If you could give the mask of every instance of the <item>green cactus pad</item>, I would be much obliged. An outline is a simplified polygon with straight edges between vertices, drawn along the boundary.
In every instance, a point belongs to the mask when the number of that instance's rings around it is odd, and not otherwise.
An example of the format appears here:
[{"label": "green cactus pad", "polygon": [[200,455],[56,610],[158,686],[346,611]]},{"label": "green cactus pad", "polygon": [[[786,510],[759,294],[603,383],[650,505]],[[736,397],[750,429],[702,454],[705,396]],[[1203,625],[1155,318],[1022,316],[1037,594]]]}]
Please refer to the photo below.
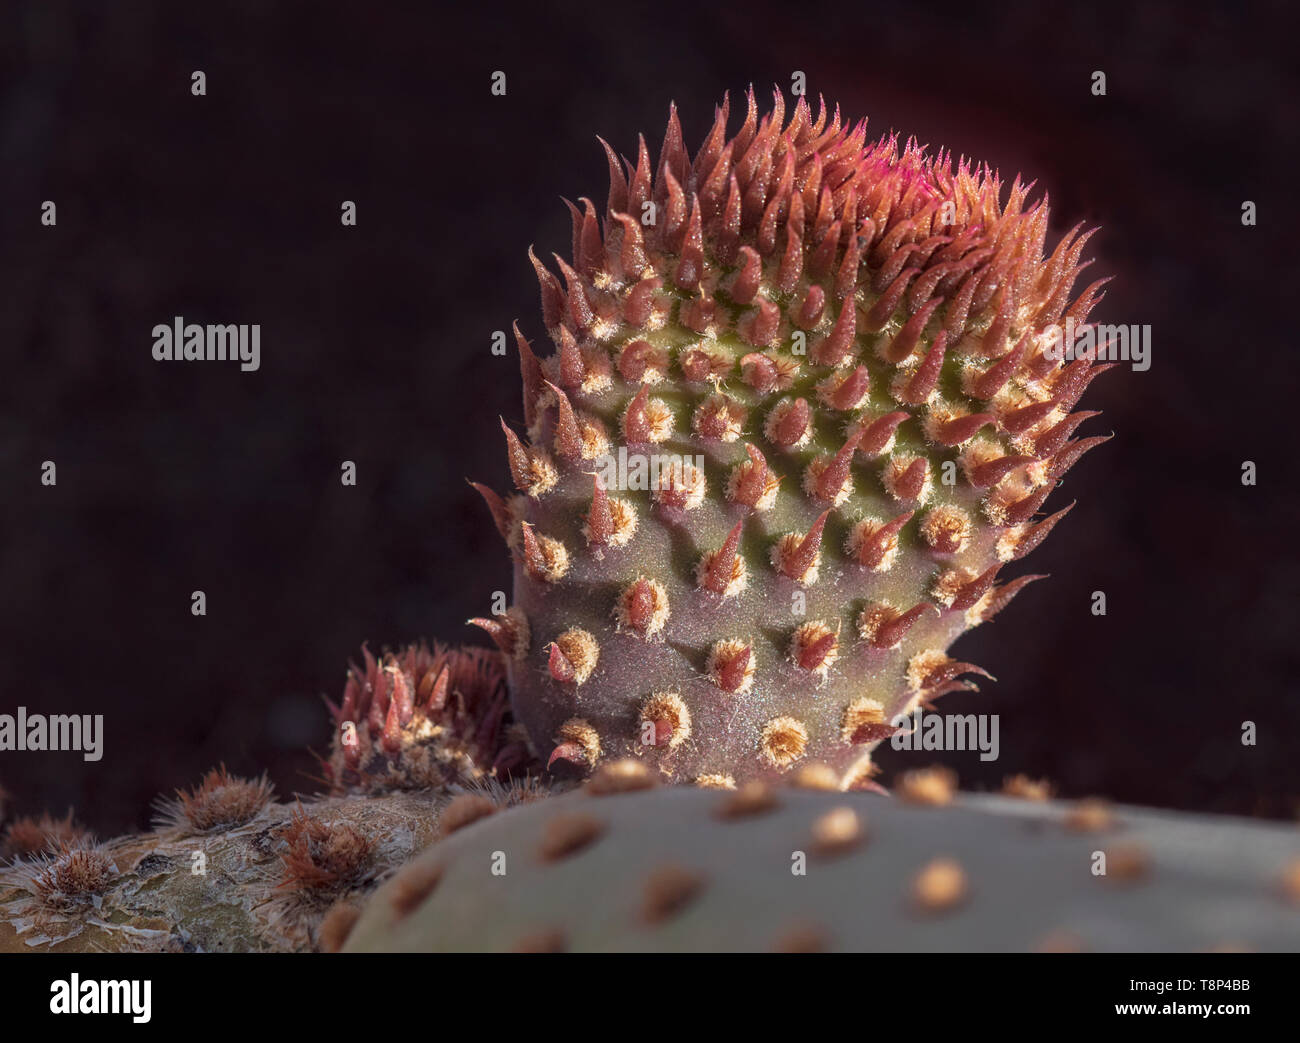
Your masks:
[{"label": "green cactus pad", "polygon": [[[581,791],[504,811],[439,841],[371,897],[344,951],[385,952],[551,950],[616,952],[814,949],[853,951],[1183,951],[1220,948],[1291,950],[1300,934],[1300,906],[1296,902],[1300,839],[1293,828],[1225,818],[1220,820],[1124,807],[1112,809],[990,796],[962,796],[947,806],[922,806],[872,795],[790,789],[725,793],[681,787],[600,797]],[[417,902],[407,901],[415,877],[426,883]]]}]

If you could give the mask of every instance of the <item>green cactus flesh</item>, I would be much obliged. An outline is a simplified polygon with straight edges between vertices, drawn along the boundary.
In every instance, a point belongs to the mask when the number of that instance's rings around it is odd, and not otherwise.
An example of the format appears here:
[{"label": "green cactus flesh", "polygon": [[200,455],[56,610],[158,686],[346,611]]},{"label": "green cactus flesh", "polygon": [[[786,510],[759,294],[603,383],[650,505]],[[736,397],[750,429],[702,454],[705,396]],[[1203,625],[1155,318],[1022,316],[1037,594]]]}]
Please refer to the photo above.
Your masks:
[{"label": "green cactus flesh", "polygon": [[1017,179],[1007,194],[996,176],[889,138],[868,144],[863,123],[849,126],[800,102],[787,123],[781,95],[760,122],[751,92],[744,126],[728,140],[725,102],[699,154],[689,159],[674,111],[655,170],[644,143],[626,173],[610,150],[611,189],[603,217],[588,200],[573,208],[573,262],[556,259],[563,283],[536,260],[545,326],[556,352],[541,360],[516,326],[524,388],[524,438],[503,422],[515,493],[505,498],[479,485],[516,563],[513,606],[480,621],[504,651],[514,714],[552,770],[588,770],[605,757],[637,756],[674,781],[727,785],[813,763],[830,766],[845,789],[872,785],[871,752],[897,715],[972,683],[961,676],[979,669],[947,656],[954,639],[998,612],[1034,575],[1005,580],[1000,570],[1035,547],[1065,512],[1035,518],[1058,478],[1101,438],[1072,438],[1087,412],[1070,412],[1089,381],[1107,366],[1050,352],[1049,331],[1067,318],[1081,324],[1100,296],[1100,281],[1070,302],[1086,240],[1077,227],[1047,251],[1048,211]]},{"label": "green cactus flesh", "polygon": [[765,793],[754,782],[731,794],[677,787],[608,796],[572,793],[501,812],[436,842],[369,899],[344,951],[389,952],[545,950],[588,951],[769,951],[774,949],[860,951],[1184,951],[1231,948],[1292,950],[1300,917],[1293,899],[1300,842],[1293,828],[1232,819],[1213,822],[1191,816],[1129,808],[1101,809],[992,796],[963,796],[950,806],[928,807],[866,794],[782,789]]}]

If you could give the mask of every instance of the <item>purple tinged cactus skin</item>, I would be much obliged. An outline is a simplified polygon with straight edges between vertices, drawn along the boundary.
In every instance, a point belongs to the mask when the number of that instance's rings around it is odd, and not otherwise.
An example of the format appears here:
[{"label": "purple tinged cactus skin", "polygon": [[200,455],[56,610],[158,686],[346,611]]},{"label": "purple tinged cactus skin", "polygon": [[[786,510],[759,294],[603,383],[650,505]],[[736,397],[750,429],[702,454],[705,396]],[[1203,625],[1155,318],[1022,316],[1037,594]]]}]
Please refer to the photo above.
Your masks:
[{"label": "purple tinged cactus skin", "polygon": [[[1052,358],[1046,331],[1068,317],[1081,324],[1101,295],[1102,279],[1071,300],[1088,236],[1077,227],[1047,249],[1048,208],[1017,178],[1006,195],[996,174],[888,138],[869,144],[865,128],[799,102],[788,120],[781,94],[761,120],[751,91],[743,126],[729,139],[725,100],[702,147],[690,157],[674,109],[656,165],[642,138],[636,162],[621,165],[610,150],[611,186],[603,213],[585,198],[573,209],[573,258],[556,260],[558,277],[530,253],[540,281],[544,324],[556,350],[547,358],[517,330],[527,432],[506,428],[507,461],[518,494],[504,498],[478,485],[515,560],[512,615],[487,628],[505,655],[514,714],[552,770],[588,770],[603,758],[636,756],[675,782],[776,776],[808,762],[832,766],[843,788],[871,786],[871,751],[896,715],[973,684],[962,675],[983,672],[946,654],[956,637],[997,614],[1035,575],[1006,580],[1001,569],[1033,549],[1066,512],[1034,518],[1059,477],[1102,438],[1073,438],[1086,413],[1070,413],[1085,387],[1108,366]],[[634,475],[638,457],[668,458],[658,489],[621,481],[608,462],[622,455]],[[655,716],[668,695],[687,712]]]}]

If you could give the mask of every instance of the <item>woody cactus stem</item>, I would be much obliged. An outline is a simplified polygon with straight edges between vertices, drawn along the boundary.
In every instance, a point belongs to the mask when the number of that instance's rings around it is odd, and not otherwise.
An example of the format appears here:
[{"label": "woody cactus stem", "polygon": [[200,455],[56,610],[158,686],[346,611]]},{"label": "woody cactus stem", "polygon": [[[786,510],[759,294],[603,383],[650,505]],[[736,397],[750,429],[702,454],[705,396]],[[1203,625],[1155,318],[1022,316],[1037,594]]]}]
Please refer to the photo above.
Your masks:
[{"label": "woody cactus stem", "polygon": [[1047,252],[1048,210],[1017,177],[1006,196],[997,175],[890,137],[868,144],[865,128],[799,102],[788,121],[781,94],[761,120],[751,91],[744,125],[728,139],[725,100],[703,145],[692,159],[673,110],[657,165],[641,139],[635,164],[621,162],[607,145],[611,186],[606,206],[573,205],[573,260],[556,259],[558,278],[535,257],[545,326],[556,351],[544,360],[515,326],[524,388],[524,435],[502,421],[514,494],[506,498],[478,485],[515,560],[515,603],[505,615],[481,621],[505,655],[514,711],[545,760],[584,771],[610,755],[639,757],[673,780],[723,785],[817,761],[833,767],[843,788],[871,785],[871,750],[900,712],[973,684],[962,676],[983,671],[946,653],[959,634],[992,618],[1036,575],[1006,580],[1001,570],[1036,547],[1066,511],[1035,517],[1060,476],[1102,439],[1072,437],[1090,413],[1071,410],[1101,367],[1087,357],[1066,363],[1050,351],[1049,328],[1068,317],[1080,325],[1101,296],[1101,280],[1070,301],[1088,236],[1076,227]]}]

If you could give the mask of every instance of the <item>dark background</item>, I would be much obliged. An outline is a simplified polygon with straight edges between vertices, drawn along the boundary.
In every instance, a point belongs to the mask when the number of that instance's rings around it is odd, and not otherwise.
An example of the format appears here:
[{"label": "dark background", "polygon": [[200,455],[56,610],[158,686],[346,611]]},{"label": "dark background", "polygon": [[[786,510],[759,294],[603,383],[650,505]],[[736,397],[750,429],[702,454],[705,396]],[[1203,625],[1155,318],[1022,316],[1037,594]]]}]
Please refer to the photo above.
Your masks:
[{"label": "dark background", "polygon": [[[1141,2],[1073,8],[1024,2],[945,11],[852,2],[830,16],[795,4],[657,5],[646,19],[624,4],[521,13],[497,4],[448,9],[251,1],[231,5],[6,3],[0,43],[0,711],[105,713],[106,756],[92,765],[75,753],[0,753],[0,777],[21,812],[69,806],[104,833],[146,823],[149,801],[223,760],[238,772],[268,771],[283,792],[312,788],[307,748],[327,741],[321,694],[339,694],[346,661],[367,638],[374,646],[428,636],[477,641],[462,623],[509,583],[509,565],[485,510],[463,477],[506,482],[496,415],[519,416],[517,363],[490,356],[489,335],[517,317],[530,337],[542,334],[527,247],[568,251],[568,216],[558,196],[605,198],[605,162],[594,135],[633,155],[639,129],[657,150],[670,99],[697,146],[724,90],[788,86],[794,69],[847,113],[1025,174],[1050,191],[1056,235],[1081,218],[1104,227],[1092,243],[1097,273],[1117,276],[1097,318],[1153,325],[1153,368],[1108,374],[1084,401],[1106,412],[1083,430],[1117,435],[1073,470],[1051,504],[1079,506],[1025,566],[1054,575],[956,648],[1000,679],[944,709],[1001,713],[1001,761],[949,756],[967,784],[991,786],[1018,770],[1051,778],[1061,791],[1188,809],[1294,816],[1300,796],[1296,638],[1295,336],[1294,155],[1283,156],[1300,116],[1290,31],[1272,7]],[[191,321],[262,324],[262,369],[153,362],[150,329],[178,314]],[[360,486],[339,485],[343,459],[358,462]],[[340,226],[341,200],[357,201],[359,226]],[[1259,227],[1241,227],[1242,200],[1258,203]],[[58,203],[57,228],[38,223],[43,199]],[[44,459],[57,461],[58,487],[38,484]],[[1258,487],[1239,484],[1244,459],[1258,462]],[[190,96],[193,69],[207,72],[208,96]],[[508,96],[490,97],[489,76],[506,71]],[[1091,96],[1092,70],[1107,72],[1108,96]],[[189,613],[194,589],[207,592],[207,618]],[[1109,615],[1089,614],[1095,589],[1107,592]],[[1239,743],[1245,719],[1258,723],[1258,746]]]}]

